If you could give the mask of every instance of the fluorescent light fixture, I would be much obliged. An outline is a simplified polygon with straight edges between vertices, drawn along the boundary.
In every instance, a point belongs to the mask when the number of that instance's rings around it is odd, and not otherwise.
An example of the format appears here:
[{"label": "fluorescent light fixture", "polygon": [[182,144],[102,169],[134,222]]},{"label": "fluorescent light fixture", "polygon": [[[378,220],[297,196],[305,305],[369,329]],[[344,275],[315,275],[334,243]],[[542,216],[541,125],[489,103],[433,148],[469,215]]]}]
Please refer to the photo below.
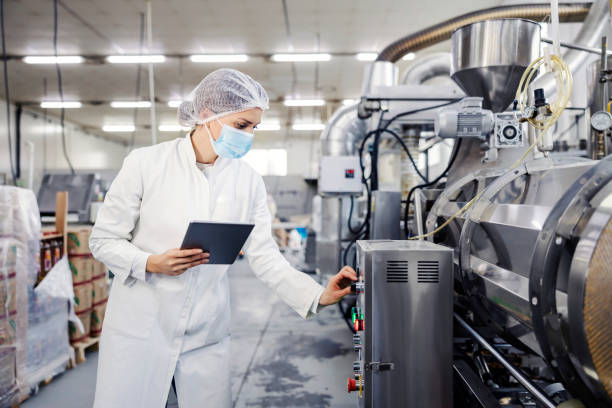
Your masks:
[{"label": "fluorescent light fixture", "polygon": [[279,123],[261,123],[256,127],[255,131],[277,131],[281,128]]},{"label": "fluorescent light fixture", "polygon": [[346,106],[350,106],[355,104],[359,102],[359,100],[357,99],[343,99],[342,102],[343,105]]},{"label": "fluorescent light fixture", "polygon": [[168,106],[171,108],[178,108],[182,102],[181,100],[171,100],[168,102]]},{"label": "fluorescent light fixture", "polygon": [[248,60],[248,56],[244,54],[198,54],[196,55],[191,55],[190,60],[197,63],[201,62],[206,63],[235,62],[245,62]]},{"label": "fluorescent light fixture", "polygon": [[376,53],[358,53],[357,55],[356,53],[356,58],[360,61],[373,61],[376,59],[377,55]]},{"label": "fluorescent light fixture", "polygon": [[162,132],[172,132],[187,131],[191,129],[191,127],[185,127],[180,125],[174,124],[170,124],[166,125],[160,125],[158,126],[158,130]]},{"label": "fluorescent light fixture", "polygon": [[402,60],[406,61],[410,61],[415,59],[415,54],[411,52],[407,54],[402,57]]},{"label": "fluorescent light fixture", "polygon": [[319,123],[313,123],[309,124],[294,124],[292,127],[293,130],[300,131],[315,131],[322,130],[325,128],[325,124]]},{"label": "fluorescent light fixture", "polygon": [[129,64],[130,63],[161,63],[165,62],[166,58],[164,55],[113,55],[106,58],[109,63]]},{"label": "fluorescent light fixture", "polygon": [[23,58],[23,62],[30,64],[78,64],[83,62],[83,56],[27,56]]},{"label": "fluorescent light fixture", "polygon": [[44,101],[46,102],[41,102],[40,107],[44,109],[48,109],[75,108],[80,108],[82,107],[82,103],[77,101],[63,101],[65,102],[57,101]]},{"label": "fluorescent light fixture", "polygon": [[322,53],[305,53],[303,54],[273,54],[271,58],[276,62],[311,62],[328,61],[332,58],[330,54]]},{"label": "fluorescent light fixture", "polygon": [[284,101],[284,105],[287,106],[292,107],[315,106],[321,106],[325,105],[325,101],[321,99],[285,99]]},{"label": "fluorescent light fixture", "polygon": [[135,126],[133,125],[104,125],[102,128],[104,132],[112,132],[110,133],[119,132],[131,132],[135,131]]},{"label": "fluorescent light fixture", "polygon": [[111,107],[116,108],[150,108],[151,106],[151,102],[149,101],[114,101],[110,103]]}]

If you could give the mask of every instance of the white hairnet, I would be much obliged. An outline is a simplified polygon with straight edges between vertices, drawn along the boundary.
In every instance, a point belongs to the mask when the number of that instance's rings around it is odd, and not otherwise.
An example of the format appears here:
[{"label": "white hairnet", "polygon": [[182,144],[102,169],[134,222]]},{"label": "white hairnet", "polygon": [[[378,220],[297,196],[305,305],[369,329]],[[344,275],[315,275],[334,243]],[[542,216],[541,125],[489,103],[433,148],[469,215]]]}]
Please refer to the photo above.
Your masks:
[{"label": "white hairnet", "polygon": [[180,105],[177,113],[179,122],[183,126],[192,126],[205,123],[212,120],[226,115],[254,108],[265,110],[269,108],[269,100],[266,92],[260,84],[249,76],[234,69],[222,68],[207,75]]}]

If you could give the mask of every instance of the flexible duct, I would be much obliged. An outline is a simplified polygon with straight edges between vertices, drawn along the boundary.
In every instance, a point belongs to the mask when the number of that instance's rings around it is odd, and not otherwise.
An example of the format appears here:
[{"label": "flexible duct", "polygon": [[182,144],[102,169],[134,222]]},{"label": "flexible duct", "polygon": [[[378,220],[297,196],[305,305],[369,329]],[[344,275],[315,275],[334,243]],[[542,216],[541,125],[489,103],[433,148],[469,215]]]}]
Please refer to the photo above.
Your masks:
[{"label": "flexible duct", "polygon": [[451,67],[451,55],[447,52],[441,52],[428,55],[421,58],[405,71],[400,82],[401,84],[410,85],[419,85],[434,77],[443,76],[450,77]]},{"label": "flexible duct", "polygon": [[357,104],[344,107],[339,109],[332,115],[321,134],[320,138],[321,142],[321,156],[329,156],[356,155],[355,147],[364,135],[366,130],[365,122],[357,118]]},{"label": "flexible duct", "polygon": [[[443,41],[449,39],[453,31],[458,28],[472,23],[491,19],[512,18],[522,18],[536,20],[541,20],[550,15],[550,6],[546,4],[524,4],[522,5],[500,6],[471,12],[448,20],[406,36],[388,45],[377,57],[377,61],[384,61],[395,62],[410,52],[414,52]],[[561,22],[576,22],[583,21],[589,10],[591,3],[564,3],[559,5],[559,17]]]}]

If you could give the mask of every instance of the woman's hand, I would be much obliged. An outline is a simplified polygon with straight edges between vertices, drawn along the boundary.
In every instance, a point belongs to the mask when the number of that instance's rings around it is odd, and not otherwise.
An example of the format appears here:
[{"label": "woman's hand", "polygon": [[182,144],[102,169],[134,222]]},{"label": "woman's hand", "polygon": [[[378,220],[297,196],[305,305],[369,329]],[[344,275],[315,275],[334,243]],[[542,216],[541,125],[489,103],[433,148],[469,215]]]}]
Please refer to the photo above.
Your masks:
[{"label": "woman's hand", "polygon": [[352,291],[350,287],[353,281],[357,281],[357,275],[353,268],[349,266],[344,266],[340,272],[332,277],[329,282],[326,289],[320,297],[319,304],[323,306],[334,304],[338,302],[343,297]]},{"label": "woman's hand", "polygon": [[208,263],[210,259],[210,254],[199,249],[189,249],[185,250],[177,249],[171,249],[161,254],[152,255],[148,257],[146,265],[146,271],[153,273],[157,273],[166,275],[175,276],[182,274],[189,268],[199,265]]}]

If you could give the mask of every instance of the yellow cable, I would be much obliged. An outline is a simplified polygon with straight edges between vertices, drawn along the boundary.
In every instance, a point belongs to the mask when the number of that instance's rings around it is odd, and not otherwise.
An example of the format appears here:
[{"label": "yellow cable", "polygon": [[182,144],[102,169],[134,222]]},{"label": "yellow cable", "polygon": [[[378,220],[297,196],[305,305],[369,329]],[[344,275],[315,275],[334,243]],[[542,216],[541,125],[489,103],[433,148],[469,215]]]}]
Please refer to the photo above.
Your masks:
[{"label": "yellow cable", "polygon": [[[550,57],[543,56],[538,58],[531,63],[524,72],[522,76],[517,89],[516,98],[519,110],[523,112],[527,109],[529,95],[528,91],[531,81],[538,70],[541,66],[549,62],[554,67],[549,67],[554,74],[557,84],[557,97],[554,102],[549,105],[552,113],[550,117],[543,121],[537,121],[531,118],[527,122],[540,131],[539,135],[530,146],[512,166],[508,170],[508,172],[521,165],[528,155],[537,145],[549,129],[558,119],[569,102],[573,85],[573,78],[570,69],[560,57],[556,55],[550,55]],[[477,194],[458,211],[450,217],[442,224],[431,232],[408,238],[410,240],[422,239],[435,234],[443,229],[459,216],[466,212],[481,196],[485,190]]]}]

